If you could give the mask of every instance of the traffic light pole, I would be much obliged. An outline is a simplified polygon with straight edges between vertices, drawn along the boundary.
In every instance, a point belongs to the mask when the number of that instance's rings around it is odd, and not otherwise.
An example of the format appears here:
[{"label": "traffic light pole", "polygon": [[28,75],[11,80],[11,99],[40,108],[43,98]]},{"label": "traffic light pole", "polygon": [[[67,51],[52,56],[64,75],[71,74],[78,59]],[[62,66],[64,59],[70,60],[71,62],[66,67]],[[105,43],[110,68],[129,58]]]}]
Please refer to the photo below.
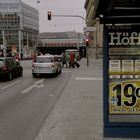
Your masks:
[{"label": "traffic light pole", "polygon": [[[62,15],[53,15],[53,14],[50,16],[57,17],[77,17],[82,18],[86,23],[86,19],[83,17],[79,15],[64,15],[66,14]],[[88,46],[86,46],[86,54],[87,62],[87,66],[89,66],[89,59],[88,50]],[[85,36],[87,37],[86,33]]]},{"label": "traffic light pole", "polygon": [[85,21],[87,20],[83,17],[79,15],[53,15],[51,16],[60,17],[77,17],[81,18]]}]

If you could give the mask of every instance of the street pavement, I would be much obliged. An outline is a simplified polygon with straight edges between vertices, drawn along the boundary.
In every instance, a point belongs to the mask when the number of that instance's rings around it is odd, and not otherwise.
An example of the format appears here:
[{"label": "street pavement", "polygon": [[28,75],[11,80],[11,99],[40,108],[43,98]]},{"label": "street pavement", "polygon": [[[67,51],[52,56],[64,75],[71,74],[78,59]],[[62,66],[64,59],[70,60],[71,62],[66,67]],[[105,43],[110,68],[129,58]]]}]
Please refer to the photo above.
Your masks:
[{"label": "street pavement", "polygon": [[[87,66],[87,60],[83,58],[79,63],[81,64],[80,68],[78,68],[72,69],[72,74],[71,78],[69,82],[65,88],[64,91],[51,112],[49,116],[43,125],[35,140],[114,140],[123,140],[127,138],[104,138],[103,135],[103,80],[102,69],[103,71],[102,63],[102,59],[90,59],[89,62],[89,66]],[[127,140],[133,140],[128,138]]]}]

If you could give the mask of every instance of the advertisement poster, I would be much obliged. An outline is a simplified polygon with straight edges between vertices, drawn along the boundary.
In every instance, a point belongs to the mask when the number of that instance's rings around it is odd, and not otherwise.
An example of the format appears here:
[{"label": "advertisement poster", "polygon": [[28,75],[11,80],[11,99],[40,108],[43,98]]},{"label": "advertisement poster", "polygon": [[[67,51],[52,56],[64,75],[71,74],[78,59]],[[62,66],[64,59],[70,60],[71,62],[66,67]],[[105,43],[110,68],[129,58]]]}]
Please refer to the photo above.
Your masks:
[{"label": "advertisement poster", "polygon": [[135,78],[139,78],[140,80],[140,56],[135,56],[134,65],[135,65],[134,69],[135,67]]},{"label": "advertisement poster", "polygon": [[110,75],[108,76],[112,79],[113,78],[120,78],[121,68],[120,69],[121,65],[120,60],[118,59],[111,59],[113,60],[109,60],[109,69],[110,67],[109,71]]},{"label": "advertisement poster", "polygon": [[[108,26],[108,39],[107,41],[108,45],[109,65],[108,72],[109,70],[109,93],[108,97],[109,117],[110,121],[129,122],[134,122],[138,120],[140,121],[140,109],[140,29],[135,26],[125,26],[119,25],[121,26]],[[136,120],[131,118],[135,117],[135,115],[138,119]]]}]

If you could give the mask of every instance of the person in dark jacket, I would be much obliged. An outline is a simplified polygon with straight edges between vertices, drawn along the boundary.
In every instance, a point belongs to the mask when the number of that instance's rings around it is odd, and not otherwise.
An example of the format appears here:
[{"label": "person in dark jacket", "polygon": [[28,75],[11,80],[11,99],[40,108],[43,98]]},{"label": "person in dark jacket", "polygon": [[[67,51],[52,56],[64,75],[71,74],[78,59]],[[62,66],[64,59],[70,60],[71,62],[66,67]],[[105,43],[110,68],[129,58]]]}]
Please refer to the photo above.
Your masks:
[{"label": "person in dark jacket", "polygon": [[62,64],[63,68],[65,64],[67,68],[67,62],[66,53],[64,51],[62,54]]}]

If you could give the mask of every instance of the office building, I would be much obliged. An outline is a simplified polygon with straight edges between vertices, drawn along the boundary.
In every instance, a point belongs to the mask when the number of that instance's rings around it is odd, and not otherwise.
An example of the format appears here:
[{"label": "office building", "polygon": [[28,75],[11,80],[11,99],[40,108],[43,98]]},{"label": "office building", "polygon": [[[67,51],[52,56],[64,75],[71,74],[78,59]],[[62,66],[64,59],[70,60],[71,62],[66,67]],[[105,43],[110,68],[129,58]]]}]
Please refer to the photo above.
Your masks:
[{"label": "office building", "polygon": [[6,48],[6,51],[18,52],[19,54],[23,53],[24,54],[28,54],[32,52],[35,49],[37,38],[39,31],[39,11],[34,8],[24,3],[20,0],[0,0],[0,48],[1,50]]}]

